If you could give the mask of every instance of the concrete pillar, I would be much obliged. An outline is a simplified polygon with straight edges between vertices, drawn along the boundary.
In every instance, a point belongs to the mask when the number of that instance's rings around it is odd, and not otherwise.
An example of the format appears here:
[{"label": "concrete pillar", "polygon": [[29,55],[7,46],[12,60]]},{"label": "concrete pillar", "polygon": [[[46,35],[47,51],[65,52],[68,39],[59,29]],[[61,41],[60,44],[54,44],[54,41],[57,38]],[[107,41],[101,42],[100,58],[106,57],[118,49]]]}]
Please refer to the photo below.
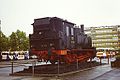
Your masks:
[{"label": "concrete pillar", "polygon": [[108,63],[108,65],[110,60],[109,59],[110,59],[108,55]]},{"label": "concrete pillar", "polygon": [[35,72],[34,68],[35,64],[34,60],[32,63],[32,76],[34,76]]},{"label": "concrete pillar", "polygon": [[100,56],[99,60],[100,58],[100,64],[102,64],[102,58]]},{"label": "concrete pillar", "polygon": [[60,63],[58,58],[58,75],[59,77],[59,73],[60,69],[59,71],[60,66],[59,62]]},{"label": "concrete pillar", "polygon": [[78,65],[79,65],[78,62],[78,58],[77,60],[77,64],[76,63],[77,69],[77,71],[79,66]]}]

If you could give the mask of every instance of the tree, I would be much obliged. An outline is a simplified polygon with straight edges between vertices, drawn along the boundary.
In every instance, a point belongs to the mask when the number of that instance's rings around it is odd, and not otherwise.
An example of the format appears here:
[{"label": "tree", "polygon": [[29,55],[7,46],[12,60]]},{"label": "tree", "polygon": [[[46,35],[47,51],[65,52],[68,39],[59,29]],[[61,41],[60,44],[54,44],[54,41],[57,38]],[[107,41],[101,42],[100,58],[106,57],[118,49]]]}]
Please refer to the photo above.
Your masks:
[{"label": "tree", "polygon": [[18,30],[16,32],[12,32],[12,34],[8,37],[6,37],[0,30],[0,51],[6,51],[13,50],[11,51],[22,50],[28,50],[29,48],[29,39],[30,38],[26,37],[26,33],[22,31]]},{"label": "tree", "polygon": [[10,47],[12,51],[21,50],[28,50],[29,46],[29,40],[27,36],[26,38],[26,33],[22,31],[18,30],[16,32],[12,32],[12,34],[10,36]]},{"label": "tree", "polygon": [[0,31],[0,51],[5,51],[9,49],[9,42],[7,37]]},{"label": "tree", "polygon": [[12,33],[9,38],[10,44],[10,50],[14,51],[17,50],[17,40],[15,32],[12,32]]},{"label": "tree", "polygon": [[17,29],[16,34],[18,42],[18,46],[19,50],[27,50],[29,45],[29,40],[27,36],[26,38],[26,33],[22,31],[18,30]]}]

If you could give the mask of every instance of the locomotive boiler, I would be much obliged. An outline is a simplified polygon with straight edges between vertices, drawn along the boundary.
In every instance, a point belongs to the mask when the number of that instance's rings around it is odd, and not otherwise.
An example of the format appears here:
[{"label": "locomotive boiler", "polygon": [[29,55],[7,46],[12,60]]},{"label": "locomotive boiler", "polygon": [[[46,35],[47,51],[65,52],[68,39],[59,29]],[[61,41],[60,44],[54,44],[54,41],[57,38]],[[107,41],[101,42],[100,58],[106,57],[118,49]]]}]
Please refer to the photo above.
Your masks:
[{"label": "locomotive boiler", "polygon": [[95,57],[96,53],[96,49],[93,47],[92,46],[92,42],[91,37],[90,37],[84,33],[84,25],[82,25],[79,27],[78,27],[73,23],[66,20],[60,19],[62,18],[54,17],[46,17],[44,18],[34,19],[33,28],[33,34],[31,34],[29,35],[30,43],[30,51],[31,55],[36,55],[40,61],[44,61],[46,62],[50,61],[53,65],[54,64],[59,61],[61,63],[72,63],[77,61],[81,62],[86,61]]}]

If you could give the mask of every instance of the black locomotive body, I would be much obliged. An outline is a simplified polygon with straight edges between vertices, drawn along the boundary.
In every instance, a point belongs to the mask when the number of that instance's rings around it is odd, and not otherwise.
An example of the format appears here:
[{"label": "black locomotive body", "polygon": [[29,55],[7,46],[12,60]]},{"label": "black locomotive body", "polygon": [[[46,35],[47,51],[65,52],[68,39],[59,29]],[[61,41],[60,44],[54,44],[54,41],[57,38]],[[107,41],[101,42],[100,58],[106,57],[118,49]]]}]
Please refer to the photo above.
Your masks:
[{"label": "black locomotive body", "polygon": [[47,50],[51,47],[54,47],[56,49],[70,49],[85,48],[87,49],[92,47],[92,42],[91,38],[87,36],[84,32],[84,25],[81,25],[81,28],[76,27],[75,24],[59,18],[55,17],[47,17],[45,18],[35,19],[33,25],[32,23],[33,27],[33,33],[34,34],[30,35],[30,46],[31,44],[30,48],[34,48],[38,50]]},{"label": "black locomotive body", "polygon": [[[48,60],[52,61],[52,63],[57,61],[57,56],[58,55],[63,57],[59,58],[61,62],[65,62],[69,63],[74,62],[77,60],[75,59],[79,59],[79,61],[88,60],[86,59],[93,58],[95,55],[95,50],[96,49],[92,48],[92,42],[91,38],[84,33],[84,25],[81,25],[81,28],[77,27],[76,26],[75,24],[63,19],[55,17],[44,17],[46,18],[34,19],[33,28],[33,34],[31,34],[29,35],[30,41],[30,47],[31,53],[37,55],[41,60],[48,61]],[[75,53],[79,53],[80,54],[75,54]],[[54,49],[54,50],[51,49],[55,48]],[[54,54],[58,54],[56,55]],[[73,54],[70,54],[71,53]],[[84,58],[81,58],[82,57]]]}]

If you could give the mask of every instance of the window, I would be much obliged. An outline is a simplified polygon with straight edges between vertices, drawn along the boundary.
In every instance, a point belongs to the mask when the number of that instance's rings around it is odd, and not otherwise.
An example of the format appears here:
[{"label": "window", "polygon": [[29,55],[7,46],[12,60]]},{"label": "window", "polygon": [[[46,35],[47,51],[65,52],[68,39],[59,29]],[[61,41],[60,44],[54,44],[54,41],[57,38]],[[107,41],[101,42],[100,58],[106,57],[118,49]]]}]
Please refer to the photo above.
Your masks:
[{"label": "window", "polygon": [[74,40],[74,37],[71,37],[71,40]]},{"label": "window", "polygon": [[64,21],[63,24],[64,26]]},{"label": "window", "polygon": [[71,35],[74,35],[73,28],[71,28]]},{"label": "window", "polygon": [[69,28],[70,27],[66,26],[66,33],[68,37],[69,35]]},{"label": "window", "polygon": [[73,44],[76,42],[72,41],[70,42]]}]

